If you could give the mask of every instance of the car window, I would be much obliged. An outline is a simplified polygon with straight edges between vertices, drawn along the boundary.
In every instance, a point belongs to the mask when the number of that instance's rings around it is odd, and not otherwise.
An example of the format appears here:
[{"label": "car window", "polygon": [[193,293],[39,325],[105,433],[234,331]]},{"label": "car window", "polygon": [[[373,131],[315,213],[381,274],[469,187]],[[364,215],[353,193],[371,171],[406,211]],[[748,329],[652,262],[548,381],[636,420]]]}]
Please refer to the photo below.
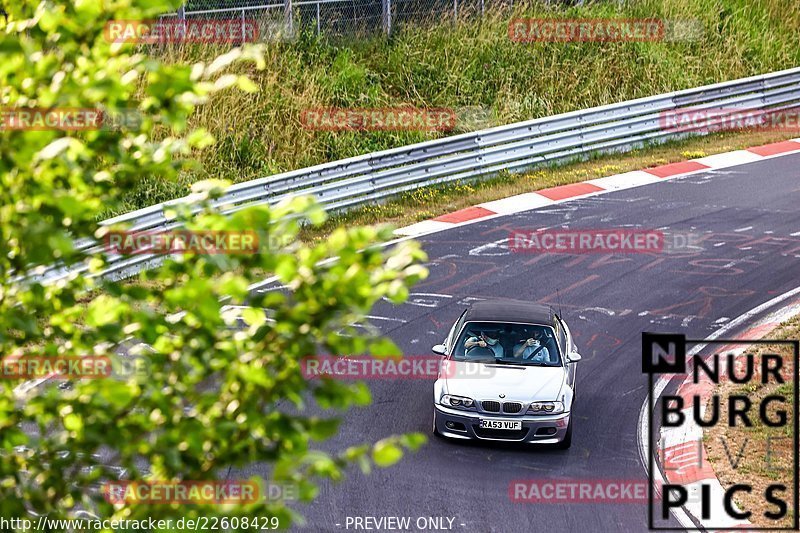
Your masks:
[{"label": "car window", "polygon": [[495,362],[514,364],[527,364],[541,366],[559,366],[561,362],[560,352],[556,345],[556,334],[551,326],[527,324],[517,324],[490,322],[467,322],[463,328],[452,352],[451,358],[458,361]]}]

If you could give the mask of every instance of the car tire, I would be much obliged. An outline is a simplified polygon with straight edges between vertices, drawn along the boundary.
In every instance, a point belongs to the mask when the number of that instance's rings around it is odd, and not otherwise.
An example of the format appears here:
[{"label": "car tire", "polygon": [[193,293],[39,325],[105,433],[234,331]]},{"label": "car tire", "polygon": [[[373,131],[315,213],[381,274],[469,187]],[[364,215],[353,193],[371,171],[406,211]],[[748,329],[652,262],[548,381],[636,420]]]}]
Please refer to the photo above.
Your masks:
[{"label": "car tire", "polygon": [[442,437],[441,433],[439,432],[436,426],[436,410],[434,406],[433,411],[432,434],[437,437]]},{"label": "car tire", "polygon": [[573,423],[571,418],[566,433],[564,439],[555,445],[555,449],[566,450],[571,447],[572,435]]}]

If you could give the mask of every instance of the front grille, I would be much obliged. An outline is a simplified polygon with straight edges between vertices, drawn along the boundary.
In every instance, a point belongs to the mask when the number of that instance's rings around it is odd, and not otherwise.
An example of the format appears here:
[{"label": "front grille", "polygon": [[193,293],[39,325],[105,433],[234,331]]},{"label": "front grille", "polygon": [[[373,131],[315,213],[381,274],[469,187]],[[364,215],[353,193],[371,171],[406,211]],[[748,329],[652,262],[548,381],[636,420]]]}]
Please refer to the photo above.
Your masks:
[{"label": "front grille", "polygon": [[483,410],[487,412],[493,412],[497,413],[500,412],[500,402],[494,401],[483,401],[482,406]]},{"label": "front grille", "polygon": [[507,402],[503,404],[503,412],[512,414],[519,413],[522,409],[522,404],[517,402]]},{"label": "front grille", "polygon": [[481,438],[505,440],[523,440],[526,436],[528,432],[528,428],[523,428],[520,430],[504,430],[481,428],[477,425],[473,425],[473,428],[477,436]]}]

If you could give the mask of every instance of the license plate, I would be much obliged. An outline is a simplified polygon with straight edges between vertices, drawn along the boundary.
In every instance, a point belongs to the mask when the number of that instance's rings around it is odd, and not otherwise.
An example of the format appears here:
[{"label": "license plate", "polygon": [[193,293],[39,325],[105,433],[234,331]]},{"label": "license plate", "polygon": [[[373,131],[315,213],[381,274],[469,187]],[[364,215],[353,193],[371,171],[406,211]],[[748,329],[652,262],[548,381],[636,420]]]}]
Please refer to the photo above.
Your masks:
[{"label": "license plate", "polygon": [[491,420],[481,419],[480,422],[480,427],[487,429],[512,430],[518,430],[522,429],[522,421]]}]

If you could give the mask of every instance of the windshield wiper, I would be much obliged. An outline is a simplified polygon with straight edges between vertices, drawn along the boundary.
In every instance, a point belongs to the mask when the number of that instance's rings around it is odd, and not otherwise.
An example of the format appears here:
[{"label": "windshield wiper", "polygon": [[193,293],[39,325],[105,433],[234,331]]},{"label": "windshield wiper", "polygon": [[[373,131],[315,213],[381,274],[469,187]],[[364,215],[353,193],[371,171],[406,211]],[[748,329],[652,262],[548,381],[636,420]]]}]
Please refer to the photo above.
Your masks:
[{"label": "windshield wiper", "polygon": [[495,359],[495,363],[498,364],[512,365],[519,366],[524,366],[525,363],[520,361],[511,360],[503,359],[497,358],[499,359]]},{"label": "windshield wiper", "polygon": [[520,366],[535,366],[548,367],[552,365],[540,362],[522,360],[520,361],[515,360],[513,361],[505,359],[496,359],[496,363],[500,364],[504,364]]}]

